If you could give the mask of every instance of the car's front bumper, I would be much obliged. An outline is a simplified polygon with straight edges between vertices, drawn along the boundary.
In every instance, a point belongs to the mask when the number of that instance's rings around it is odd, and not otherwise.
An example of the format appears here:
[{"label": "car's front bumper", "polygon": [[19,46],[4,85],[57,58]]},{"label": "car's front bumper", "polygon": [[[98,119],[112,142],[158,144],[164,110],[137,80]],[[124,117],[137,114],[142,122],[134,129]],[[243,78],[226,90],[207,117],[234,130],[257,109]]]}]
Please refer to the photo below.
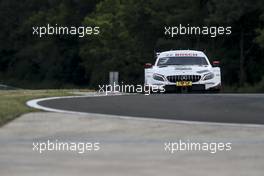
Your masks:
[{"label": "car's front bumper", "polygon": [[165,85],[165,87],[164,87],[167,93],[168,92],[179,92],[186,91],[190,92],[191,90],[191,92],[198,91],[205,91],[206,89],[205,90],[205,85],[203,84],[197,84],[187,87],[179,87],[175,85]]},{"label": "car's front bumper", "polygon": [[192,86],[186,87],[178,87],[175,85],[165,85],[164,87],[167,93],[168,92],[179,92],[186,91],[190,92],[203,91],[220,91],[221,89],[221,85],[220,85],[206,89],[206,85],[204,84],[193,84]]},{"label": "car's front bumper", "polygon": [[[217,83],[196,83],[191,85],[193,86],[180,87],[175,84],[170,84],[156,85],[154,86],[158,86],[160,90],[165,89],[166,92],[181,92],[185,91],[189,92],[202,91],[220,91],[221,89],[221,83],[219,82]],[[152,87],[152,85],[147,85],[150,87]]]}]

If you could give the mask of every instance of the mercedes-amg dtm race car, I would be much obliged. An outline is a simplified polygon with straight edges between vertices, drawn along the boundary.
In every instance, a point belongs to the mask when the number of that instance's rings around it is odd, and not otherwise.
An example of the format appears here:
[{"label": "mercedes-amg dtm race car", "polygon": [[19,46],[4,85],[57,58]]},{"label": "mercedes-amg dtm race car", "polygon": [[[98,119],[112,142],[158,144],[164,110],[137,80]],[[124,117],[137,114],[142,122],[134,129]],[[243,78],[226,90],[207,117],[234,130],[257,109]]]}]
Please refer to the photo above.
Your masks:
[{"label": "mercedes-amg dtm race car", "polygon": [[145,86],[151,89],[157,89],[161,92],[165,92],[177,91],[181,92],[192,91],[205,91],[209,90],[220,91],[221,87],[221,71],[219,66],[219,61],[213,61],[213,67],[210,63],[207,57],[204,53],[200,51],[188,50],[176,50],[172,51],[168,51],[157,54],[157,58],[154,65],[150,64],[149,63],[145,64]]}]

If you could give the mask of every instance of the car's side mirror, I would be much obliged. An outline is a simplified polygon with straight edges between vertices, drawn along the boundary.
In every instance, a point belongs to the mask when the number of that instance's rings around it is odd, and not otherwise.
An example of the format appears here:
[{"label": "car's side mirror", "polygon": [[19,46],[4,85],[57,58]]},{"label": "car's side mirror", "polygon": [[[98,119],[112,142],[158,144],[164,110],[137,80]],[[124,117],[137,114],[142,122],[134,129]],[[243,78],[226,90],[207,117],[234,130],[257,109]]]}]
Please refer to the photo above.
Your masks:
[{"label": "car's side mirror", "polygon": [[219,67],[220,65],[220,61],[215,60],[214,62],[213,60],[213,66],[215,67]]},{"label": "car's side mirror", "polygon": [[150,63],[146,63],[144,66],[144,68],[152,68],[153,65]]}]

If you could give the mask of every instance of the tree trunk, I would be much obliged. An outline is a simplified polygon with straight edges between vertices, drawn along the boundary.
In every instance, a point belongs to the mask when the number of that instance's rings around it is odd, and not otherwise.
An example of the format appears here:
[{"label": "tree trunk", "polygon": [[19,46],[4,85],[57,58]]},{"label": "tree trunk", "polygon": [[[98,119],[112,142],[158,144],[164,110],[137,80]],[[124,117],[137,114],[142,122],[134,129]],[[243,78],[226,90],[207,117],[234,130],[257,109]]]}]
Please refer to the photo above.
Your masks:
[{"label": "tree trunk", "polygon": [[245,62],[244,47],[244,33],[243,28],[240,34],[240,76],[239,74],[240,78],[239,82],[241,86],[245,84],[246,79],[245,66]]}]

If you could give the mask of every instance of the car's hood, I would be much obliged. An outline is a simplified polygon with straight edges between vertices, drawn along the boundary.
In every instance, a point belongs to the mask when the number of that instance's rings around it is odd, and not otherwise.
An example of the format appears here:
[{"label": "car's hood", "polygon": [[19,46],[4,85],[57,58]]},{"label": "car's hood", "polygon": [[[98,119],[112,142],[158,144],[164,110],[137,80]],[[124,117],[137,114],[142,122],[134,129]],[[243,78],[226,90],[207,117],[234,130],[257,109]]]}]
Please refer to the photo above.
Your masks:
[{"label": "car's hood", "polygon": [[189,75],[204,75],[206,73],[210,72],[211,67],[209,66],[196,66],[198,65],[192,66],[182,66],[178,65],[180,66],[171,66],[159,67],[155,67],[154,72],[155,73],[161,74],[165,76],[174,75],[180,75],[184,74]]}]

